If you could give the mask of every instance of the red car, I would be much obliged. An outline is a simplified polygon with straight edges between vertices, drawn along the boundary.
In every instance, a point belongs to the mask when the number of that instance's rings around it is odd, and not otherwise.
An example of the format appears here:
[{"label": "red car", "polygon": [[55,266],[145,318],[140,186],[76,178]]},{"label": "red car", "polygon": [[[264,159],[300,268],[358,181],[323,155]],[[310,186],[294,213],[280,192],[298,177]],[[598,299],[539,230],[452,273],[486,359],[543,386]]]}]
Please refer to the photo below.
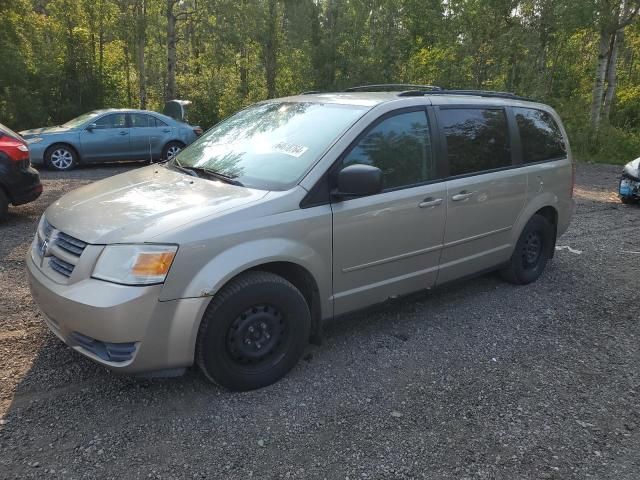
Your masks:
[{"label": "red car", "polygon": [[29,149],[25,142],[19,135],[0,123],[0,222],[7,216],[9,203],[15,206],[30,202],[38,198],[42,192],[42,187],[37,170],[33,169],[30,162]]}]

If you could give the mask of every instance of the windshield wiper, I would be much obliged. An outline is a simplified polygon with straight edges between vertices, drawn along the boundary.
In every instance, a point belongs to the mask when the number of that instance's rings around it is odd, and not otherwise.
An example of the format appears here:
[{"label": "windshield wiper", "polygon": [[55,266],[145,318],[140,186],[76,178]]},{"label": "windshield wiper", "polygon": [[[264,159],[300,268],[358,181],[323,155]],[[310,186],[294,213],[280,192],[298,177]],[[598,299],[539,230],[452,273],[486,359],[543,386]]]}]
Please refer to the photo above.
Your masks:
[{"label": "windshield wiper", "polygon": [[195,177],[199,177],[195,170],[188,168],[182,166],[177,159],[173,158],[172,161],[167,161],[167,165],[168,165],[177,169],[182,172]]},{"label": "windshield wiper", "polygon": [[213,170],[209,169],[205,167],[192,167],[194,172],[204,173],[204,174],[215,178],[229,184],[237,186],[245,186],[241,182],[232,177]]}]

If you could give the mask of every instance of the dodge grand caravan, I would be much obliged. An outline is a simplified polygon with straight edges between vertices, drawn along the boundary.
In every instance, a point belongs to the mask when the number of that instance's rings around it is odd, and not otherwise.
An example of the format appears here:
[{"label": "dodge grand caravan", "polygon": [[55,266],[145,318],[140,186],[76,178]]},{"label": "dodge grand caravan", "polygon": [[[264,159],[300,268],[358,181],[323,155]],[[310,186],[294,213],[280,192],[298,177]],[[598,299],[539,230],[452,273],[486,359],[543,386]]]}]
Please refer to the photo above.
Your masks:
[{"label": "dodge grand caravan", "polygon": [[164,371],[172,374],[196,363],[209,379],[230,389],[245,390],[267,386],[284,376],[298,362],[308,342],[319,337],[323,320],[398,296],[482,272],[498,269],[506,280],[519,285],[536,281],[553,255],[556,238],[567,230],[573,208],[573,165],[566,132],[552,108],[508,93],[446,90],[433,87],[391,86],[386,92],[361,87],[338,93],[314,93],[265,101],[242,110],[211,129],[168,163],[133,170],[74,190],[53,203],[42,216],[27,261],[31,289],[50,329],[73,349],[112,369],[124,372]]}]

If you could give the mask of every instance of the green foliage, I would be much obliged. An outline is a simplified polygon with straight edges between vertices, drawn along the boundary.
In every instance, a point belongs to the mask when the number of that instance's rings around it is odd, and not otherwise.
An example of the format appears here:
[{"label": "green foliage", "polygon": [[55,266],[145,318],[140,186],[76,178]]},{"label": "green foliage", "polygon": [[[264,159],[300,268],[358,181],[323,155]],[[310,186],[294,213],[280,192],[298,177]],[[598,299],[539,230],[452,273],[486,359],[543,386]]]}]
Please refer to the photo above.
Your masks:
[{"label": "green foliage", "polygon": [[[307,90],[335,90],[358,84],[391,82],[426,83],[448,87],[508,90],[539,99],[556,107],[565,121],[573,147],[579,158],[620,163],[640,155],[640,28],[637,21],[626,27],[625,44],[618,58],[619,79],[617,101],[613,106],[609,123],[596,135],[589,130],[589,109],[600,25],[608,20],[602,14],[604,2],[589,0],[308,0],[179,0],[174,7],[177,20],[177,55],[176,78],[179,97],[193,100],[190,120],[206,128],[247,105],[272,95],[283,96]],[[0,121],[18,129],[61,123],[90,109],[105,107],[139,107],[142,92],[146,92],[148,109],[161,109],[167,93],[167,0],[0,0]],[[144,57],[145,79],[141,86],[139,53]]]}]

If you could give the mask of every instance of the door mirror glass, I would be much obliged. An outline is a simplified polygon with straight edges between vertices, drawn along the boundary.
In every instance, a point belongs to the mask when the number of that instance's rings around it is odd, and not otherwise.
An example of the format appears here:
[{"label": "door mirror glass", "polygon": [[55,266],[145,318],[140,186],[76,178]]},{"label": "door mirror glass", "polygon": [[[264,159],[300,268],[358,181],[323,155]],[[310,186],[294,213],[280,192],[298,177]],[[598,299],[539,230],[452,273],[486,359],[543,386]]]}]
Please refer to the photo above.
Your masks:
[{"label": "door mirror glass", "polygon": [[91,131],[97,128],[97,124],[96,123],[92,123],[90,124],[85,128],[89,131]]},{"label": "door mirror glass", "polygon": [[338,173],[337,182],[337,190],[335,193],[338,197],[345,196],[364,196],[376,194],[381,192],[383,187],[383,172],[378,168],[373,166],[361,164],[353,164],[344,168]]}]

